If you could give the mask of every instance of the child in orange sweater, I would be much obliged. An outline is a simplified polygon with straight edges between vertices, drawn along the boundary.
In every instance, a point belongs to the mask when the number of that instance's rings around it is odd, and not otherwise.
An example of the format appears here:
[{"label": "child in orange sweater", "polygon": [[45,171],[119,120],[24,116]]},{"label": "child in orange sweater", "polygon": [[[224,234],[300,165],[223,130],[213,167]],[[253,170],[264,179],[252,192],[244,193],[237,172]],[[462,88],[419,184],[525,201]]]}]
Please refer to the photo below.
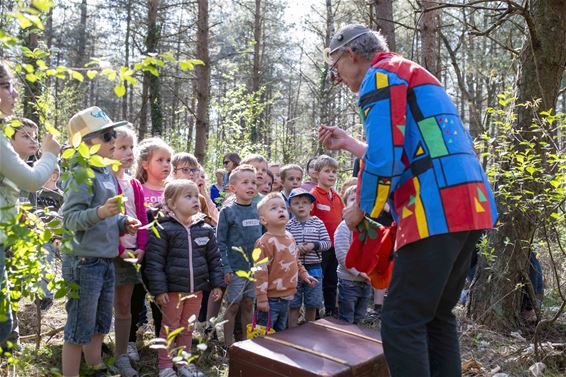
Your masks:
[{"label": "child in orange sweater", "polygon": [[260,261],[267,257],[267,261],[256,274],[256,292],[258,316],[257,320],[259,324],[266,325],[268,320],[268,311],[271,321],[271,327],[276,331],[281,331],[286,327],[290,302],[293,298],[297,288],[298,277],[309,285],[314,286],[318,281],[310,276],[298,259],[298,249],[293,237],[285,228],[288,221],[288,213],[287,206],[280,193],[270,193],[259,202],[257,208],[261,223],[268,231],[257,241],[256,246],[261,248]]}]

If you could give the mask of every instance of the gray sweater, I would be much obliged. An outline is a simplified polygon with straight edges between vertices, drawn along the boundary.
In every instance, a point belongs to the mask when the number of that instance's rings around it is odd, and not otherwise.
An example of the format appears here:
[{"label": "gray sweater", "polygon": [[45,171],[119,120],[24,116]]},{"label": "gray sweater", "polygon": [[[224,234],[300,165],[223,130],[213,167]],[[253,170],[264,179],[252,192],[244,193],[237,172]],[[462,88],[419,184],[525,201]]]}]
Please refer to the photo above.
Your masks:
[{"label": "gray sweater", "polygon": [[[262,236],[262,227],[259,221],[256,204],[244,205],[237,204],[235,201],[227,205],[220,211],[217,229],[217,241],[224,268],[224,273],[234,272],[240,270],[249,272],[253,262],[252,257],[252,252],[255,246],[255,242]],[[245,257],[238,251],[233,249],[233,247],[241,247],[247,257]]]},{"label": "gray sweater", "polygon": [[335,233],[334,242],[335,251],[338,262],[337,274],[338,278],[353,281],[364,281],[365,279],[360,276],[360,272],[354,268],[348,269],[345,266],[345,258],[352,241],[352,233],[343,220],[339,225]]},{"label": "gray sweater", "polygon": [[119,235],[124,229],[125,216],[120,214],[101,220],[97,214],[97,208],[105,204],[108,199],[117,195],[117,184],[115,179],[108,168],[92,167],[95,177],[91,179],[92,185],[90,189],[86,183],[78,184],[72,178],[64,182],[64,203],[61,209],[64,220],[64,227],[74,232],[72,247],[72,254],[76,256],[89,257],[112,258],[118,256]]}]

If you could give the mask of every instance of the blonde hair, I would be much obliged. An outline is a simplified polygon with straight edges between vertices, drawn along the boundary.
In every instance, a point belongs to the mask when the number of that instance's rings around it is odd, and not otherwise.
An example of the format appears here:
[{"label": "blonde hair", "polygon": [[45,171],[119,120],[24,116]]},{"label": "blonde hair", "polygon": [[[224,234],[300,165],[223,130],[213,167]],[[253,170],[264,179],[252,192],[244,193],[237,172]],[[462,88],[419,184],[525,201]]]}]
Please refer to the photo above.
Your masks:
[{"label": "blonde hair", "polygon": [[165,204],[169,207],[173,203],[185,192],[189,191],[198,195],[198,188],[196,184],[192,181],[185,179],[178,179],[170,181],[166,184],[165,189],[163,195],[163,200]]},{"label": "blonde hair", "polygon": [[247,164],[249,164],[253,162],[264,163],[265,163],[267,166],[268,162],[262,155],[258,154],[252,154],[247,156],[241,161],[241,163],[242,165]]},{"label": "blonde hair", "polygon": [[357,177],[351,177],[344,182],[341,188],[341,196],[344,197],[348,188],[349,188],[352,186],[356,186],[358,181]]},{"label": "blonde hair", "polygon": [[115,128],[117,140],[119,138],[128,137],[132,138],[134,146],[137,144],[137,136],[135,132],[131,123],[126,124],[128,125],[117,127]]},{"label": "blonde hair", "polygon": [[332,167],[333,168],[338,169],[338,164],[337,160],[327,155],[322,155],[318,157],[314,166],[315,171],[319,172],[324,168],[328,166]]},{"label": "blonde hair", "polygon": [[145,139],[140,142],[136,150],[136,159],[135,178],[139,180],[143,185],[147,180],[147,171],[143,167],[142,162],[146,161],[149,162],[153,155],[156,150],[165,150],[172,154],[173,154],[172,148],[164,141],[160,138],[156,137]]},{"label": "blonde hair", "polygon": [[255,177],[256,172],[255,168],[251,165],[247,164],[242,164],[235,168],[231,173],[229,179],[229,184],[236,184],[240,178],[241,174],[245,172],[250,172],[254,174]]},{"label": "blonde hair", "polygon": [[342,196],[344,204],[346,204],[349,198],[352,194],[355,195],[356,193],[357,186],[356,185],[352,185],[352,186],[347,187],[345,191],[343,192],[343,196]]},{"label": "blonde hair", "polygon": [[284,181],[286,178],[289,171],[294,170],[300,171],[301,175],[301,178],[304,174],[304,172],[302,168],[302,167],[296,164],[287,164],[280,168],[280,176],[282,181]]},{"label": "blonde hair", "polygon": [[266,206],[269,201],[276,199],[283,201],[285,204],[285,201],[281,193],[277,192],[272,192],[267,194],[258,202],[257,207],[257,211],[259,215],[261,215],[265,209]]}]

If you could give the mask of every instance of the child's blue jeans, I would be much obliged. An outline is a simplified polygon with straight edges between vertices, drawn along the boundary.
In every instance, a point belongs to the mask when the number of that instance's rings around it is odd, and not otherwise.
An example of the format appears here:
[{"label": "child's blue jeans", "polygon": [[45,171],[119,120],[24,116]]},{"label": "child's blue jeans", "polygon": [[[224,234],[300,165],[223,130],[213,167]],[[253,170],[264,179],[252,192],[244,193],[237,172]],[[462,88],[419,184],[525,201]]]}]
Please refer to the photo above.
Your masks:
[{"label": "child's blue jeans", "polygon": [[343,279],[339,279],[338,287],[339,297],[339,318],[350,323],[358,323],[365,317],[372,291],[370,284],[364,281],[355,281]]},{"label": "child's blue jeans", "polygon": [[80,257],[64,254],[62,266],[63,277],[66,281],[75,283],[79,286],[78,297],[69,297],[66,305],[67,319],[64,331],[65,342],[75,344],[86,344],[90,343],[95,333],[105,334],[109,333],[112,319],[114,292],[114,266],[112,258]]},{"label": "child's blue jeans", "polygon": [[[271,327],[277,332],[282,330],[286,328],[288,316],[290,300],[285,299],[281,298],[268,298],[269,307],[270,309],[269,313],[271,321]],[[257,311],[257,323],[265,326],[267,325],[268,312],[261,312]]]},{"label": "child's blue jeans", "polygon": [[12,330],[12,314],[10,306],[10,302],[7,287],[5,293],[4,290],[6,285],[7,275],[5,269],[5,253],[4,246],[0,244],[0,312],[0,344],[7,339],[10,334]]}]

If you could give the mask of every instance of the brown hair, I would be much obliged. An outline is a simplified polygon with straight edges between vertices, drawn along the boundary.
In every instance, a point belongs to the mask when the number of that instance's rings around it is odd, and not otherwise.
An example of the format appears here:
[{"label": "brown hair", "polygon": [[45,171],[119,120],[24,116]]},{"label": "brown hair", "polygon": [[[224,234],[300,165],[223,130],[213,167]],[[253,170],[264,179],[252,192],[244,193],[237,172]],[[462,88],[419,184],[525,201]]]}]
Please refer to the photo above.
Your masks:
[{"label": "brown hair", "polygon": [[33,121],[27,118],[22,118],[17,119],[20,123],[15,130],[14,134],[12,135],[12,139],[15,139],[15,136],[17,132],[24,128],[30,128],[34,129],[36,133],[40,130],[37,124]]},{"label": "brown hair", "polygon": [[347,187],[347,189],[343,192],[343,196],[342,196],[345,206],[348,200],[351,195],[355,195],[356,193],[357,186],[355,185]]},{"label": "brown hair", "polygon": [[180,152],[175,154],[174,154],[171,161],[172,166],[174,169],[181,164],[185,164],[189,165],[190,168],[197,168],[202,169],[202,168],[197,159],[194,155],[186,152]]},{"label": "brown hair", "polygon": [[293,170],[297,170],[300,171],[302,177],[304,175],[304,171],[303,170],[299,165],[295,164],[287,164],[280,168],[280,173],[281,181],[284,181],[289,171]]},{"label": "brown hair", "polygon": [[172,148],[164,141],[160,138],[156,137],[145,139],[140,142],[137,148],[136,155],[136,159],[135,178],[139,180],[141,183],[145,183],[147,180],[147,171],[143,168],[142,161],[150,161],[155,151],[160,149],[168,151],[173,154]]},{"label": "brown hair", "polygon": [[235,168],[231,173],[229,179],[229,184],[235,184],[239,181],[240,175],[244,172],[252,172],[255,177],[256,172],[255,168],[251,165],[247,164],[242,164]]},{"label": "brown hair", "polygon": [[347,190],[348,189],[352,186],[356,186],[358,181],[357,177],[351,177],[345,181],[342,185],[341,190],[341,196],[344,197]]},{"label": "brown hair", "polygon": [[314,167],[315,171],[319,172],[324,168],[328,166],[332,167],[333,168],[338,169],[338,161],[333,158],[327,155],[322,155],[317,158],[317,159]]},{"label": "brown hair", "polygon": [[12,75],[10,69],[8,68],[8,64],[4,61],[0,60],[0,80],[8,80],[12,78]]},{"label": "brown hair", "polygon": [[185,179],[179,179],[177,180],[173,180],[167,183],[163,194],[163,198],[164,202],[168,207],[178,199],[184,192],[189,191],[198,194],[198,188],[196,184],[192,181]]}]

